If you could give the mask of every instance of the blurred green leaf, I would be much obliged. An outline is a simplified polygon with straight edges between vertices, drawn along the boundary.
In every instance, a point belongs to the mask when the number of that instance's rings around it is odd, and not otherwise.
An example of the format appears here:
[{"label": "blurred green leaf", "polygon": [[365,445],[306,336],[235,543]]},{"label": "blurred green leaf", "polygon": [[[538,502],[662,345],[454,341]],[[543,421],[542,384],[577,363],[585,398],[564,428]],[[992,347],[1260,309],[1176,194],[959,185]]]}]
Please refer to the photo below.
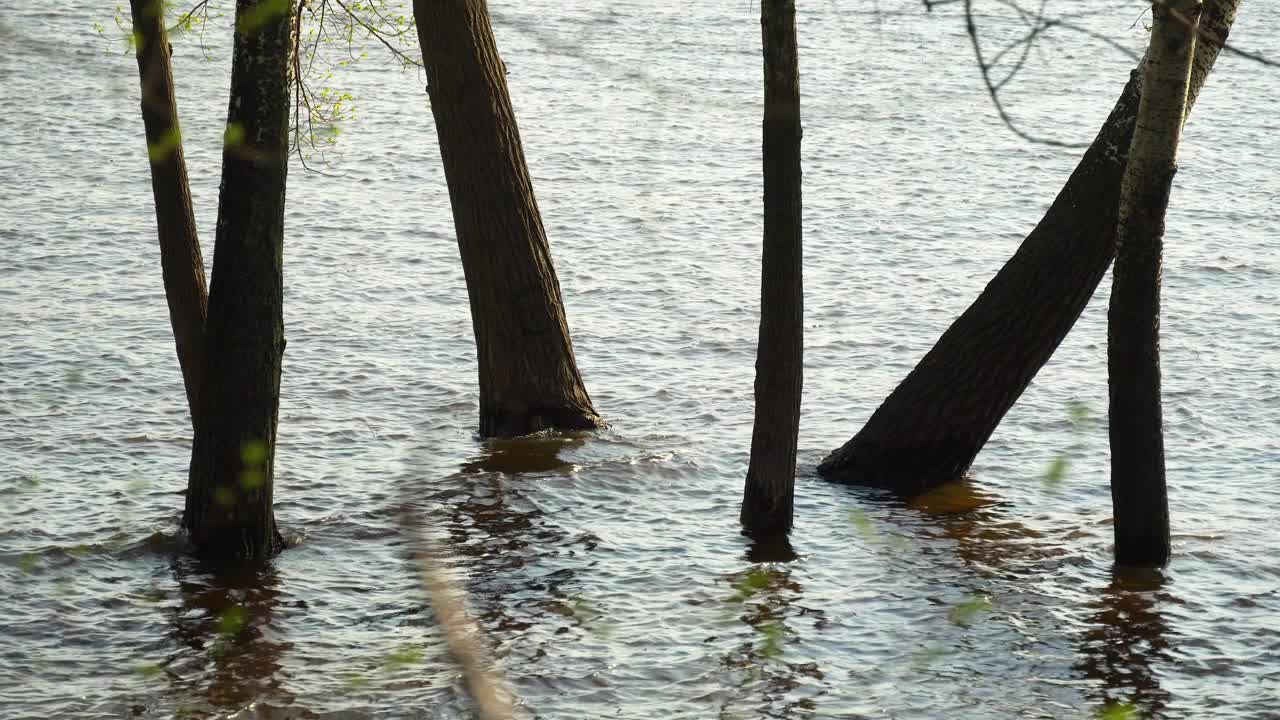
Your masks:
[{"label": "blurred green leaf", "polygon": [[24,573],[30,574],[39,568],[41,563],[38,557],[33,554],[25,554],[18,560],[18,568]]},{"label": "blurred green leaf", "polygon": [[218,633],[225,638],[238,634],[248,621],[248,612],[242,605],[237,604],[229,607],[220,614],[218,621]]},{"label": "blurred green leaf", "polygon": [[967,626],[981,613],[991,609],[992,603],[988,597],[983,595],[976,595],[955,606],[948,613],[948,619],[951,623],[962,626]]},{"label": "blurred green leaf", "polygon": [[151,163],[158,163],[164,161],[181,145],[182,139],[180,128],[173,126],[158,142],[148,145],[148,156]]},{"label": "blurred green leaf", "polygon": [[918,671],[926,668],[941,658],[954,653],[955,651],[937,644],[933,644],[912,654],[912,668]]},{"label": "blurred green leaf", "polygon": [[239,483],[242,489],[249,491],[265,486],[267,474],[263,470],[257,469],[243,470],[239,476]]},{"label": "blurred green leaf", "polygon": [[236,494],[233,488],[225,486],[217,486],[214,491],[214,501],[219,507],[228,508],[234,505],[236,500]]},{"label": "blurred green leaf", "polygon": [[244,466],[248,468],[259,468],[265,466],[266,462],[268,458],[269,450],[267,443],[259,440],[247,442],[241,447],[241,459]]},{"label": "blurred green leaf", "polygon": [[873,522],[870,518],[863,510],[854,508],[848,511],[848,520],[861,535],[868,541],[874,541],[878,539],[878,534]]},{"label": "blurred green leaf", "polygon": [[1126,703],[1109,703],[1099,710],[1096,716],[1099,720],[1139,720],[1143,717],[1139,711],[1134,705]]},{"label": "blurred green leaf", "polygon": [[391,670],[398,669],[403,667],[420,663],[424,658],[424,652],[420,647],[413,645],[405,645],[389,653],[384,660],[382,666],[384,669]]},{"label": "blurred green leaf", "polygon": [[1080,429],[1093,421],[1093,414],[1088,404],[1080,401],[1071,401],[1068,405],[1068,416],[1072,425]]},{"label": "blurred green leaf", "polygon": [[135,666],[134,671],[139,675],[145,678],[155,677],[163,673],[163,669],[159,664],[149,663]]},{"label": "blurred green leaf", "polygon": [[1062,484],[1070,464],[1066,456],[1058,456],[1051,461],[1042,478],[1045,485],[1051,489],[1055,489]]},{"label": "blurred green leaf", "polygon": [[244,143],[246,135],[244,127],[238,123],[228,123],[224,132],[224,143],[226,147],[232,148],[237,147]]},{"label": "blurred green leaf", "polygon": [[255,32],[282,15],[286,15],[290,12],[292,5],[291,0],[262,0],[240,15],[237,21],[237,31],[244,33],[251,33]]},{"label": "blurred green leaf", "polygon": [[782,642],[790,630],[779,620],[773,620],[756,626],[756,630],[765,637],[759,649],[760,655],[767,659],[772,659],[782,655]]}]

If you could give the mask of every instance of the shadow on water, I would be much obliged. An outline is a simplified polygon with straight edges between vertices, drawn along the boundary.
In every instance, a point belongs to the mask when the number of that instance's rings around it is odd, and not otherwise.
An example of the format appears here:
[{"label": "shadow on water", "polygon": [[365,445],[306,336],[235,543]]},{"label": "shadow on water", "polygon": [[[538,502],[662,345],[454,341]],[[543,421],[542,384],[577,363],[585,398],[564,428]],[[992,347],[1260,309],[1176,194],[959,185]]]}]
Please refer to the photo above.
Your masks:
[{"label": "shadow on water", "polygon": [[1113,571],[1112,580],[1090,607],[1087,625],[1079,650],[1080,658],[1075,668],[1088,678],[1102,683],[1100,702],[1133,705],[1151,717],[1158,717],[1171,700],[1171,694],[1161,686],[1156,665],[1173,662],[1169,641],[1170,627],[1155,604],[1166,585],[1166,578],[1160,570],[1116,567]]},{"label": "shadow on water", "polygon": [[167,609],[171,629],[169,634],[178,651],[164,662],[164,671],[178,695],[185,700],[202,696],[212,709],[219,711],[238,709],[260,700],[282,696],[282,657],[291,644],[280,639],[274,622],[280,594],[276,572],[270,566],[254,572],[211,574],[204,572],[190,558],[176,557],[170,564],[179,592],[179,603]]}]

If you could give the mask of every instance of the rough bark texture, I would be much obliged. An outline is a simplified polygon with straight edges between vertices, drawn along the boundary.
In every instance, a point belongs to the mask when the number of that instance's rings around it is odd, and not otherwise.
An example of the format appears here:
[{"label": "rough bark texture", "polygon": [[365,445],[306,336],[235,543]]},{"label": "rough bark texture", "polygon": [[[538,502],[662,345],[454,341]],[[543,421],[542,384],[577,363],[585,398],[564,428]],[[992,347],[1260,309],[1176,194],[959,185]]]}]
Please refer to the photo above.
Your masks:
[{"label": "rough bark texture", "polygon": [[282,355],[285,345],[282,316],[282,256],[290,107],[291,5],[267,0],[238,0],[227,133],[224,146],[217,232],[209,307],[203,382],[191,464],[184,524],[199,556],[218,563],[244,563],[262,560],[283,546],[273,516],[273,467]]},{"label": "rough bark texture", "polygon": [[[962,476],[1006,413],[1073,327],[1113,258],[1120,189],[1141,94],[1141,79],[1135,70],[1106,123],[1039,224],[971,306],[956,321],[850,441],[824,459],[817,470],[830,480],[886,487],[910,495]],[[1228,34],[1240,0],[1208,0],[1201,19],[1202,41],[1197,47],[1187,111]]]},{"label": "rough bark texture", "polygon": [[557,277],[531,183],[505,79],[505,67],[500,60],[484,0],[415,0],[414,9],[431,101],[469,295],[479,365],[480,435],[510,437],[548,429],[573,430],[599,428],[604,424],[594,410],[576,364]]},{"label": "rough bark texture", "polygon": [[786,532],[792,527],[795,465],[802,389],[803,339],[801,118],[794,0],[761,0],[765,92],[763,128],[764,227],[761,290],[761,315],[755,378],[755,416],[750,458],[740,519],[748,532],[755,535]]},{"label": "rough bark texture", "polygon": [[207,295],[204,267],[190,192],[178,119],[170,59],[171,49],[166,33],[163,0],[130,0],[141,86],[141,109],[147,143],[161,257],[162,274],[178,356],[193,423],[196,416],[203,358]]},{"label": "rough bark texture", "polygon": [[1153,26],[1143,71],[1143,94],[1121,189],[1112,290],[1108,318],[1109,421],[1116,560],[1124,565],[1162,565],[1169,559],[1170,543],[1163,445],[1159,355],[1161,261],[1166,212],[1176,166],[1176,155],[1182,128],[1201,0],[1170,0],[1153,5]]}]

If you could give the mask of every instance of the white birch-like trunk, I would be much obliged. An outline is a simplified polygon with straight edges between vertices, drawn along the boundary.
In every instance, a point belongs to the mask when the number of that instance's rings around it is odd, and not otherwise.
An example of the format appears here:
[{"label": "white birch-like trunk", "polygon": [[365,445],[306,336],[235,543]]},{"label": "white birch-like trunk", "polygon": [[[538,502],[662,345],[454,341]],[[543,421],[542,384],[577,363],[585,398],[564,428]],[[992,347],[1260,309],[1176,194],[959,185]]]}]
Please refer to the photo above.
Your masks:
[{"label": "white birch-like trunk", "polygon": [[1159,357],[1159,324],[1162,244],[1166,214],[1187,102],[1202,0],[1157,0],[1153,5],[1153,27],[1143,69],[1143,88],[1128,160],[1121,184],[1112,293],[1108,315],[1109,429],[1112,458],[1112,488],[1116,561],[1123,565],[1162,565],[1168,561],[1170,552],[1168,509],[1163,449]]}]

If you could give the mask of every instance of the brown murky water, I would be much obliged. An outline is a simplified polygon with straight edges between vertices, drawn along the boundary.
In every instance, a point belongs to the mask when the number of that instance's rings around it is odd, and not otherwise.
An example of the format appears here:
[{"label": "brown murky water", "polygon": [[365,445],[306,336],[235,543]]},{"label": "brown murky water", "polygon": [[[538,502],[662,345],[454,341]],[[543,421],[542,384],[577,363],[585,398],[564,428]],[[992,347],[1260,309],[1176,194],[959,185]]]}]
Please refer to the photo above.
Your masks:
[{"label": "brown murky water", "polygon": [[[1275,234],[1280,74],[1225,58],[1189,123],[1167,246],[1165,341],[1167,441],[1177,559],[1164,574],[1112,573],[1105,427],[1071,422],[1073,402],[1105,411],[1104,291],[996,435],[965,482],[908,503],[816,480],[808,468],[850,434],[1019,243],[1072,168],[1072,154],[1022,144],[995,123],[956,14],[882,2],[880,17],[847,3],[803,4],[800,19],[806,131],[807,369],[796,527],[790,547],[752,547],[737,534],[736,516],[750,432],[759,253],[758,8],[749,2],[491,3],[587,386],[614,428],[597,436],[480,443],[475,438],[474,352],[446,194],[420,78],[372,59],[338,78],[358,95],[360,118],[347,129],[323,176],[293,168],[287,224],[287,334],[276,513],[292,545],[261,575],[215,579],[190,566],[175,538],[188,452],[187,417],[159,280],[133,60],[89,29],[110,10],[84,1],[39,8],[3,0],[4,153],[0,153],[0,686],[0,717],[450,718],[471,716],[396,527],[400,511],[419,512],[457,571],[529,718],[1090,718],[1117,702],[1161,718],[1280,718],[1280,540],[1276,539],[1280,344]],[[1069,34],[1037,51],[1006,99],[1023,122],[1062,139],[1090,140],[1127,75],[1129,60]],[[177,71],[199,216],[211,242],[227,78],[225,29],[208,33],[211,62],[189,43],[177,45]],[[1143,43],[1138,6],[1088,1],[1082,23],[1136,49]],[[1280,46],[1264,3],[1248,1],[1233,41],[1264,52]],[[1063,454],[1071,463],[1061,482],[1045,482],[1046,468]],[[1019,21],[990,19],[992,36],[1017,37]]]}]

